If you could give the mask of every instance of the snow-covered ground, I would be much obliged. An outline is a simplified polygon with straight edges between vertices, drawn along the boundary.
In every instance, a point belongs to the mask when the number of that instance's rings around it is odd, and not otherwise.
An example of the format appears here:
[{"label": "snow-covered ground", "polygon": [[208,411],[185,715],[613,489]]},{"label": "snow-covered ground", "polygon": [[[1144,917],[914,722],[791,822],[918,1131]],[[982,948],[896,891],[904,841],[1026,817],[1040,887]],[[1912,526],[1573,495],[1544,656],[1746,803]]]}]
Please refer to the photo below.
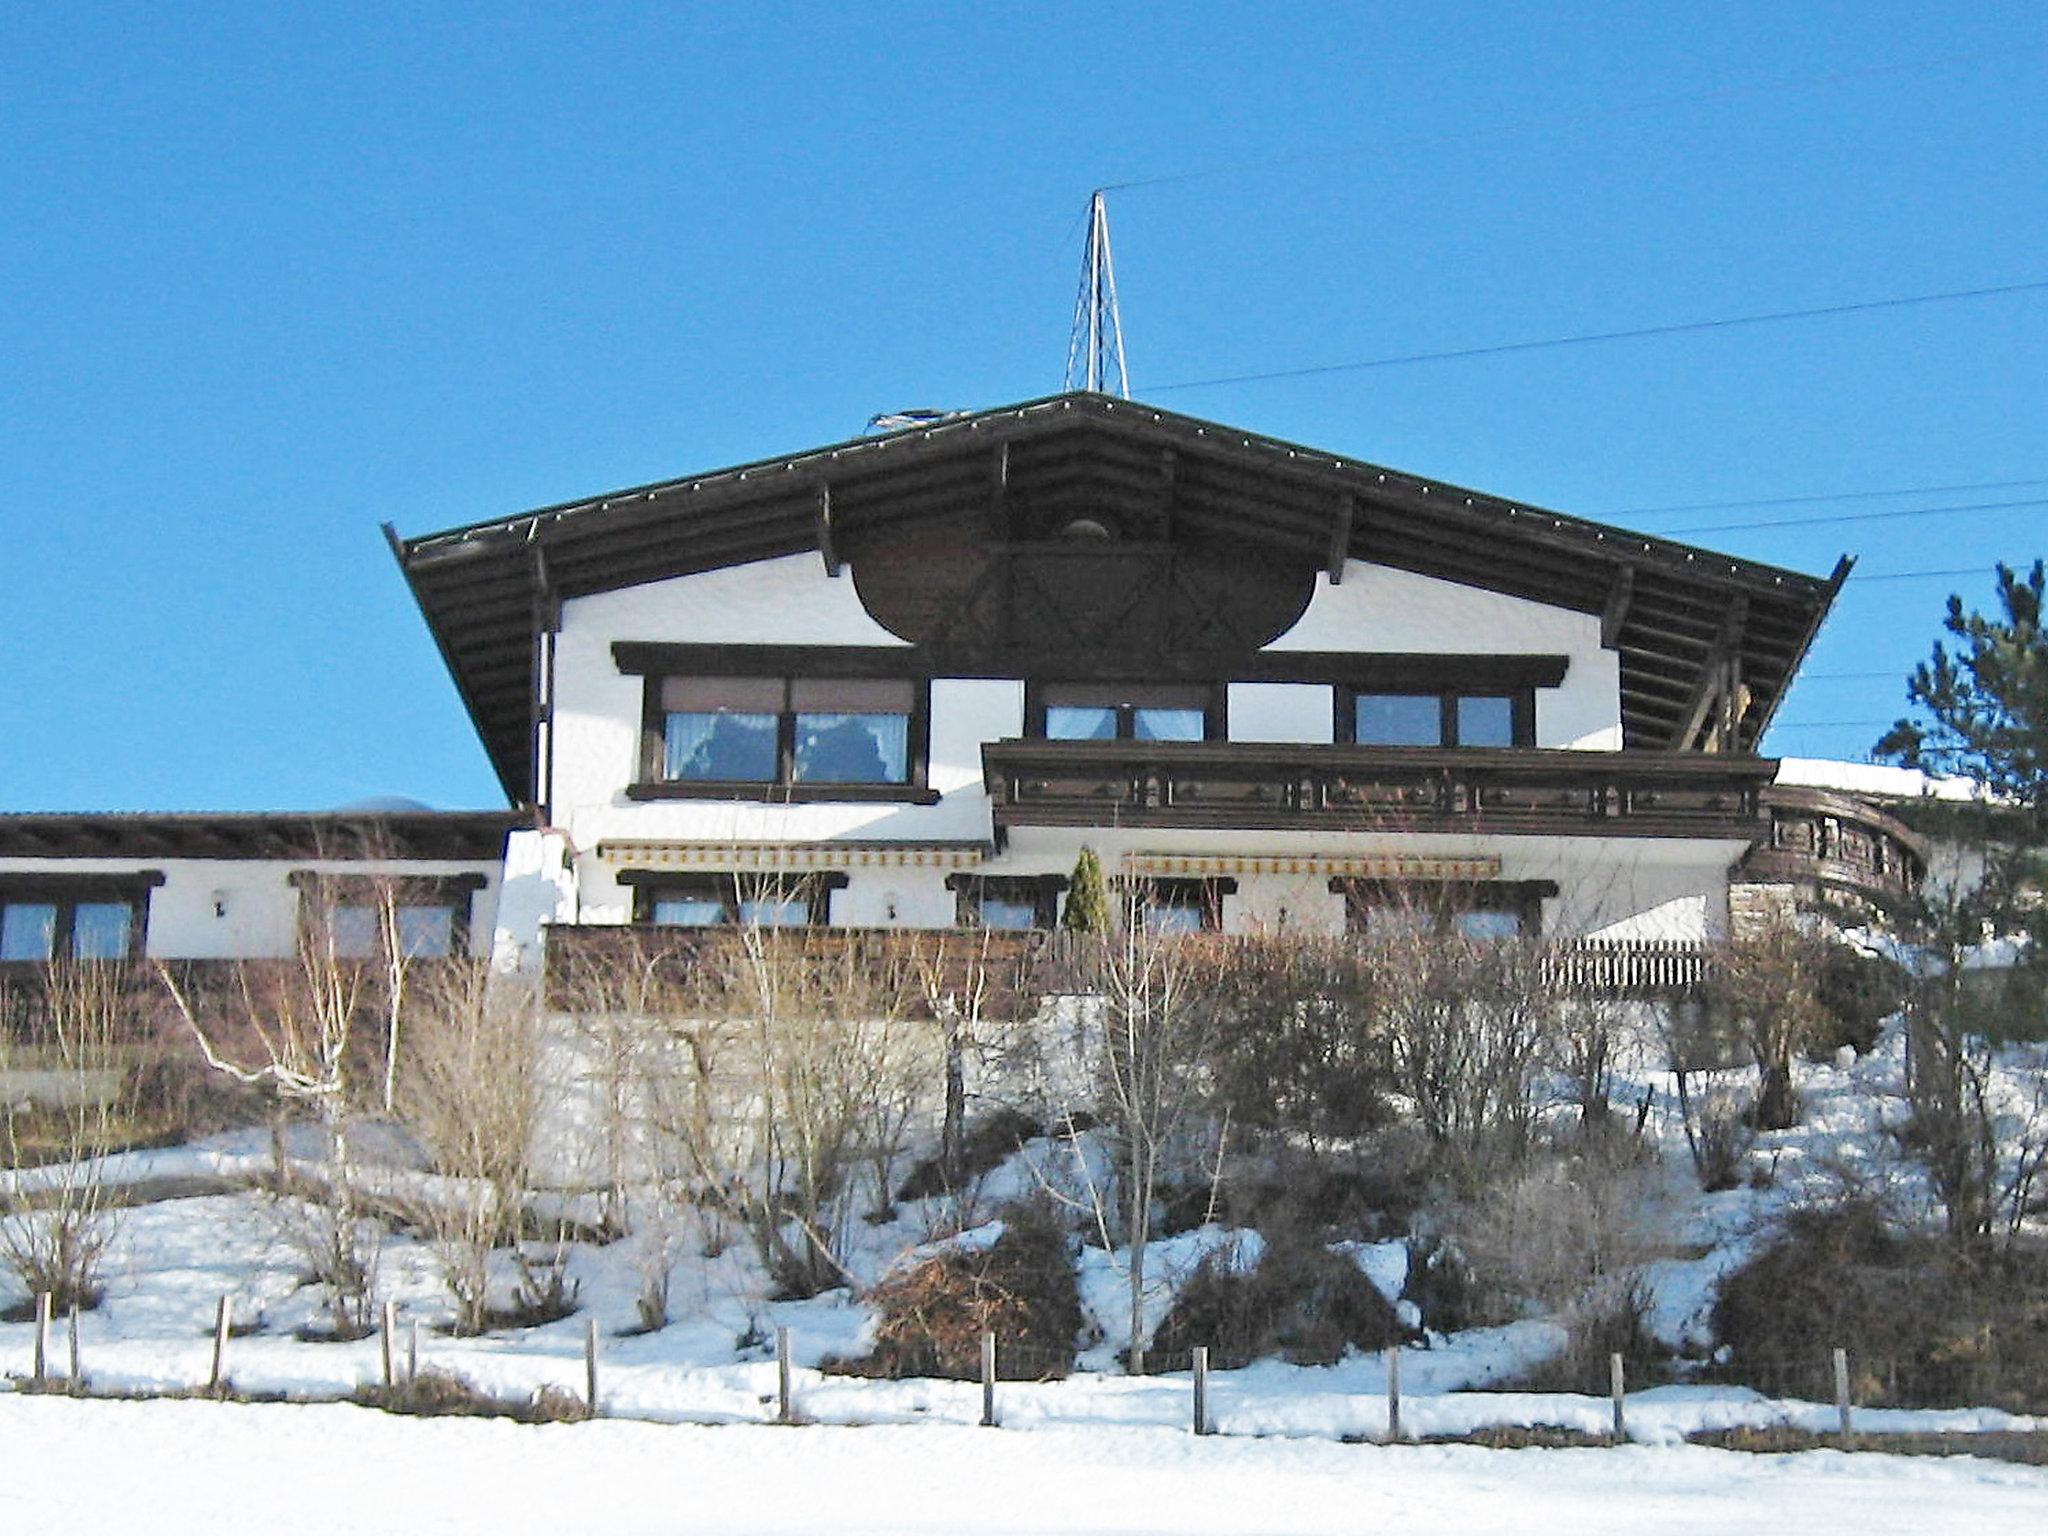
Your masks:
[{"label": "snow-covered ground", "polygon": [[[774,1328],[793,1330],[798,1410],[819,1424],[973,1426],[981,1405],[974,1385],[932,1381],[887,1382],[819,1374],[820,1360],[863,1350],[870,1318],[849,1290],[778,1304],[743,1240],[707,1257],[693,1240],[674,1265],[670,1326],[648,1334],[635,1331],[643,1238],[574,1247],[570,1264],[584,1310],[554,1324],[464,1340],[446,1332],[451,1313],[427,1245],[399,1234],[385,1244],[379,1290],[397,1303],[402,1332],[419,1323],[422,1365],[454,1371],[499,1396],[524,1398],[548,1383],[582,1393],[585,1324],[594,1318],[602,1337],[602,1398],[607,1415],[678,1423],[755,1425],[774,1411]],[[105,1303],[81,1324],[83,1372],[97,1392],[179,1391],[207,1381],[216,1301],[231,1295],[238,1329],[226,1362],[231,1383],[247,1392],[313,1398],[345,1396],[382,1373],[379,1344],[304,1342],[296,1331],[319,1320],[321,1305],[266,1196],[247,1189],[145,1203],[123,1214],[107,1260]],[[1925,1197],[1924,1178],[1892,1148],[1884,1127],[1902,1111],[1897,1038],[1863,1060],[1801,1067],[1802,1125],[1763,1139],[1753,1157],[1760,1184],[1703,1197],[1694,1189],[1667,1083],[1651,1120],[1668,1164],[1674,1255],[1651,1267],[1652,1326],[1674,1349],[1706,1352],[1715,1283],[1754,1250],[1776,1209],[1850,1182],[1889,1191],[1909,1214]],[[1550,1322],[1537,1319],[1431,1339],[1404,1355],[1404,1427],[1411,1436],[1455,1434],[1490,1425],[1544,1424],[1604,1433],[1610,1412],[1606,1399],[1493,1391],[1556,1351],[1561,1334]],[[1084,1248],[1079,1282],[1095,1333],[1069,1381],[1001,1385],[1005,1425],[1059,1436],[1108,1425],[1181,1432],[1190,1417],[1186,1375],[1129,1380],[1115,1371],[1126,1316],[1120,1255]],[[1213,1378],[1211,1412],[1223,1435],[1340,1439],[1382,1436],[1387,1416],[1383,1359],[1355,1356],[1325,1369],[1265,1362]],[[1638,1443],[1669,1446],[1702,1429],[1782,1423],[1832,1429],[1832,1405],[1775,1401],[1738,1386],[1667,1386],[1630,1394],[1627,1429]],[[267,1138],[248,1133],[112,1160],[112,1177],[159,1188],[166,1179],[251,1180],[269,1167]],[[1235,1244],[1241,1264],[1256,1258],[1258,1235],[1204,1227],[1155,1243],[1149,1263],[1148,1327],[1164,1315],[1174,1283],[1208,1254]],[[937,1211],[908,1205],[893,1222],[858,1225],[854,1270],[870,1282],[942,1225]],[[1858,1411],[1858,1425],[1874,1431],[2031,1428],[2038,1422],[1990,1410]],[[1407,1252],[1400,1243],[1340,1244],[1391,1299],[1401,1291]],[[26,1376],[32,1356],[31,1324],[0,1324],[0,1376]],[[988,1205],[1030,1188],[1029,1174],[1007,1167],[989,1181]],[[2012,1115],[2038,1112],[2019,1074],[1997,1085]],[[25,1300],[12,1278],[0,1275],[0,1308]],[[44,1169],[9,1177],[31,1186],[53,1176]],[[388,1179],[418,1178],[398,1161],[382,1170]],[[1646,1073],[1619,1091],[1635,1095],[1656,1078]]]},{"label": "snow-covered ground", "polygon": [[0,1530],[150,1531],[153,1536],[287,1530],[298,1536],[400,1530],[420,1536],[443,1532],[766,1533],[1242,1533],[1624,1531],[1632,1533],[1736,1531],[1978,1533],[2039,1531],[2048,1520],[2048,1471],[1988,1461],[1815,1453],[1756,1456],[1691,1447],[1497,1452],[1462,1446],[1385,1448],[1285,1439],[1201,1439],[1160,1429],[1050,1429],[1028,1435],[939,1426],[805,1429],[676,1427],[614,1422],[533,1428],[498,1421],[405,1419],[347,1406],[91,1402],[0,1395]]}]

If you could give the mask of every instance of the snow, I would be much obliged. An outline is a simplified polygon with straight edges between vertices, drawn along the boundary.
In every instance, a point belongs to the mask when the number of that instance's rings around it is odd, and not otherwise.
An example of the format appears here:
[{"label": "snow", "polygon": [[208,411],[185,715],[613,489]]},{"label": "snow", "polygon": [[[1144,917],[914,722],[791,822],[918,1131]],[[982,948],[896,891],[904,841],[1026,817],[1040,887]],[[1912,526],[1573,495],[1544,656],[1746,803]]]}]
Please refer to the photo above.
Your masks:
[{"label": "snow", "polygon": [[[602,1398],[607,1417],[681,1425],[757,1426],[774,1413],[776,1327],[792,1329],[799,1413],[816,1426],[915,1426],[934,1436],[972,1429],[981,1410],[973,1383],[869,1380],[820,1374],[822,1360],[864,1352],[873,1321],[850,1289],[777,1303],[755,1256],[738,1234],[699,1228],[677,1241],[667,1328],[640,1333],[636,1303],[653,1235],[571,1246],[569,1266],[584,1311],[548,1325],[456,1338],[431,1247],[401,1232],[385,1240],[378,1292],[395,1302],[403,1331],[418,1324],[422,1364],[459,1373],[495,1395],[522,1399],[548,1384],[582,1395],[584,1328],[594,1318],[602,1338]],[[322,1300],[278,1222],[291,1208],[247,1186],[271,1171],[272,1145],[260,1131],[109,1160],[109,1177],[155,1199],[122,1213],[108,1256],[104,1305],[80,1319],[82,1366],[95,1392],[184,1392],[208,1380],[216,1302],[231,1294],[239,1333],[228,1346],[228,1376],[241,1391],[302,1399],[341,1398],[382,1374],[379,1342],[306,1342],[298,1332],[322,1322]],[[1853,1187],[1882,1191],[1904,1218],[1929,1215],[1925,1173],[1900,1154],[1890,1131],[1904,1110],[1902,1041],[1895,1028],[1870,1056],[1799,1066],[1802,1124],[1758,1139],[1752,1185],[1706,1196],[1695,1191],[1668,1073],[1625,1073],[1615,1092],[1626,1101],[1657,1088],[1648,1129],[1661,1150],[1673,1241],[1647,1274],[1653,1333],[1696,1358],[1712,1349],[1711,1310],[1718,1281],[1753,1253],[1784,1209]],[[1117,1367],[1128,1340],[1127,1254],[1083,1246],[1077,1272],[1089,1325],[1076,1375],[1062,1382],[1001,1384],[1004,1425],[1064,1446],[1108,1429],[1129,1436],[1186,1435],[1190,1390],[1185,1374],[1129,1379]],[[1602,1398],[1500,1391],[1557,1352],[1564,1336],[1552,1321],[1538,1318],[1430,1338],[1403,1355],[1403,1426],[1410,1436],[1455,1435],[1494,1425],[1553,1425],[1604,1434],[1611,1406]],[[1211,1414],[1223,1436],[1330,1443],[1385,1434],[1387,1369],[1382,1357],[1354,1355],[1326,1368],[1266,1361],[1211,1377]],[[1641,1446],[1672,1448],[1700,1430],[1746,1425],[1833,1429],[1833,1405],[1775,1400],[1738,1386],[1677,1385],[1631,1393],[1627,1433]],[[848,1267],[868,1285],[913,1251],[985,1247],[1001,1236],[1002,1222],[935,1202],[908,1202],[891,1221],[856,1222]],[[1265,1250],[1258,1232],[1211,1225],[1158,1238],[1149,1246],[1142,1329],[1156,1329],[1179,1283],[1205,1260],[1250,1268]],[[2043,1047],[2018,1046],[2003,1058],[1990,1088],[2005,1130],[2048,1114],[2031,1089],[2048,1063]],[[1985,1409],[1856,1411],[1865,1430],[1946,1431],[2040,1427],[2041,1421]],[[1392,1300],[1406,1281],[1409,1253],[1401,1242],[1335,1243]],[[393,1141],[375,1178],[420,1198],[435,1188]],[[28,1374],[32,1325],[0,1323],[0,1376]],[[1026,1191],[1040,1183],[1012,1161],[987,1182]],[[27,1300],[12,1277],[0,1273],[0,1309]],[[4,1177],[31,1188],[56,1176],[39,1168]],[[90,1415],[108,1405],[67,1404],[33,1410]],[[499,1255],[501,1282],[511,1283],[511,1255]],[[1748,1085],[1754,1073],[1730,1072],[1729,1086]]]},{"label": "snow", "polygon": [[1046,1533],[1267,1532],[1278,1535],[1396,1529],[1451,1536],[1508,1529],[1623,1529],[1637,1536],[1710,1530],[1787,1529],[1811,1536],[1890,1529],[1940,1533],[2038,1530],[2048,1518],[2048,1471],[1993,1462],[1826,1452],[1762,1457],[1691,1447],[1496,1452],[1460,1446],[1386,1448],[1306,1440],[1206,1438],[1160,1429],[1054,1428],[1024,1434],[932,1425],[858,1428],[672,1427],[616,1422],[526,1428],[502,1421],[405,1419],[346,1406],[84,1401],[0,1396],[0,1437],[10,1470],[0,1482],[0,1529],[46,1529],[59,1509],[68,1529],[147,1529],[155,1536],[274,1529],[309,1536],[397,1528],[413,1533],[696,1532]]},{"label": "snow", "polygon": [[1781,757],[1775,782],[1783,785],[1822,788],[1899,800],[1937,799],[1947,801],[1983,800],[1985,792],[1975,780],[1932,775],[1913,769],[1890,765],[1823,759]]}]

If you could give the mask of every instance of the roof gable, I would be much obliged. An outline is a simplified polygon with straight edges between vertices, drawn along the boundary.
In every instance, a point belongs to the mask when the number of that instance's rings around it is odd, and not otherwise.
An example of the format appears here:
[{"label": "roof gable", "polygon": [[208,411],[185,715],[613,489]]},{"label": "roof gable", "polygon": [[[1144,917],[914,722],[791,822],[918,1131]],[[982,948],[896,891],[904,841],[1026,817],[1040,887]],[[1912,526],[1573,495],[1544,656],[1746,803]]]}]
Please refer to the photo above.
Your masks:
[{"label": "roof gable", "polygon": [[1077,392],[407,539],[386,532],[508,794],[516,802],[531,794],[535,642],[564,598],[811,550],[833,571],[873,549],[931,538],[996,545],[1043,538],[1076,517],[1109,522],[1124,539],[1215,549],[1245,544],[1267,561],[1339,574],[1348,557],[1602,616],[1604,641],[1620,651],[1624,737],[1630,747],[1682,749],[1697,744],[1715,712],[1726,711],[1729,744],[1748,750],[1760,737],[1847,571],[1847,561],[1826,579],[1712,553],[1099,394]]}]

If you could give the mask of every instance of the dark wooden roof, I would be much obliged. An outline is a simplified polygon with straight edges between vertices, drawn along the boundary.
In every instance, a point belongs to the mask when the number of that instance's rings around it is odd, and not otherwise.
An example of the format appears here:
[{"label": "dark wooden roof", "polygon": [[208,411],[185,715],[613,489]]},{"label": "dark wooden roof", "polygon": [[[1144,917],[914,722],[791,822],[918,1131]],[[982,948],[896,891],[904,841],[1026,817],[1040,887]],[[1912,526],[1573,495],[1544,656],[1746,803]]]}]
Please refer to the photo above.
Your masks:
[{"label": "dark wooden roof", "polygon": [[516,812],[401,811],[373,813],[24,813],[0,815],[0,857],[193,859],[398,859],[496,862],[502,859],[506,835],[524,819]]},{"label": "dark wooden roof", "polygon": [[1722,745],[1747,752],[1758,742],[1848,570],[1846,560],[1827,579],[1712,553],[1099,394],[1071,393],[408,539],[385,530],[510,799],[531,797],[535,639],[562,599],[814,549],[832,566],[864,539],[951,522],[1002,532],[991,507],[1009,497],[1143,516],[1199,538],[1248,540],[1333,566],[1346,556],[1602,616],[1604,641],[1620,652],[1624,739],[1629,748],[1687,750],[1724,724]]}]

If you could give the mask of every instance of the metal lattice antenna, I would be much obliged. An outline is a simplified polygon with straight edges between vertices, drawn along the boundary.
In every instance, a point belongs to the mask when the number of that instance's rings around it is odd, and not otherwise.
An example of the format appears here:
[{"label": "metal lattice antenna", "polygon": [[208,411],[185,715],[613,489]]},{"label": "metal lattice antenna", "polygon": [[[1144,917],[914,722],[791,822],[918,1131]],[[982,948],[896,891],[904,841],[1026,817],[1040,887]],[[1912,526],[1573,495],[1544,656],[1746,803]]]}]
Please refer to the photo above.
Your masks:
[{"label": "metal lattice antenna", "polygon": [[1116,392],[1125,399],[1131,398],[1113,266],[1105,194],[1100,189],[1091,194],[1088,230],[1065,375],[1066,390],[1106,391],[1110,374],[1114,371]]}]

